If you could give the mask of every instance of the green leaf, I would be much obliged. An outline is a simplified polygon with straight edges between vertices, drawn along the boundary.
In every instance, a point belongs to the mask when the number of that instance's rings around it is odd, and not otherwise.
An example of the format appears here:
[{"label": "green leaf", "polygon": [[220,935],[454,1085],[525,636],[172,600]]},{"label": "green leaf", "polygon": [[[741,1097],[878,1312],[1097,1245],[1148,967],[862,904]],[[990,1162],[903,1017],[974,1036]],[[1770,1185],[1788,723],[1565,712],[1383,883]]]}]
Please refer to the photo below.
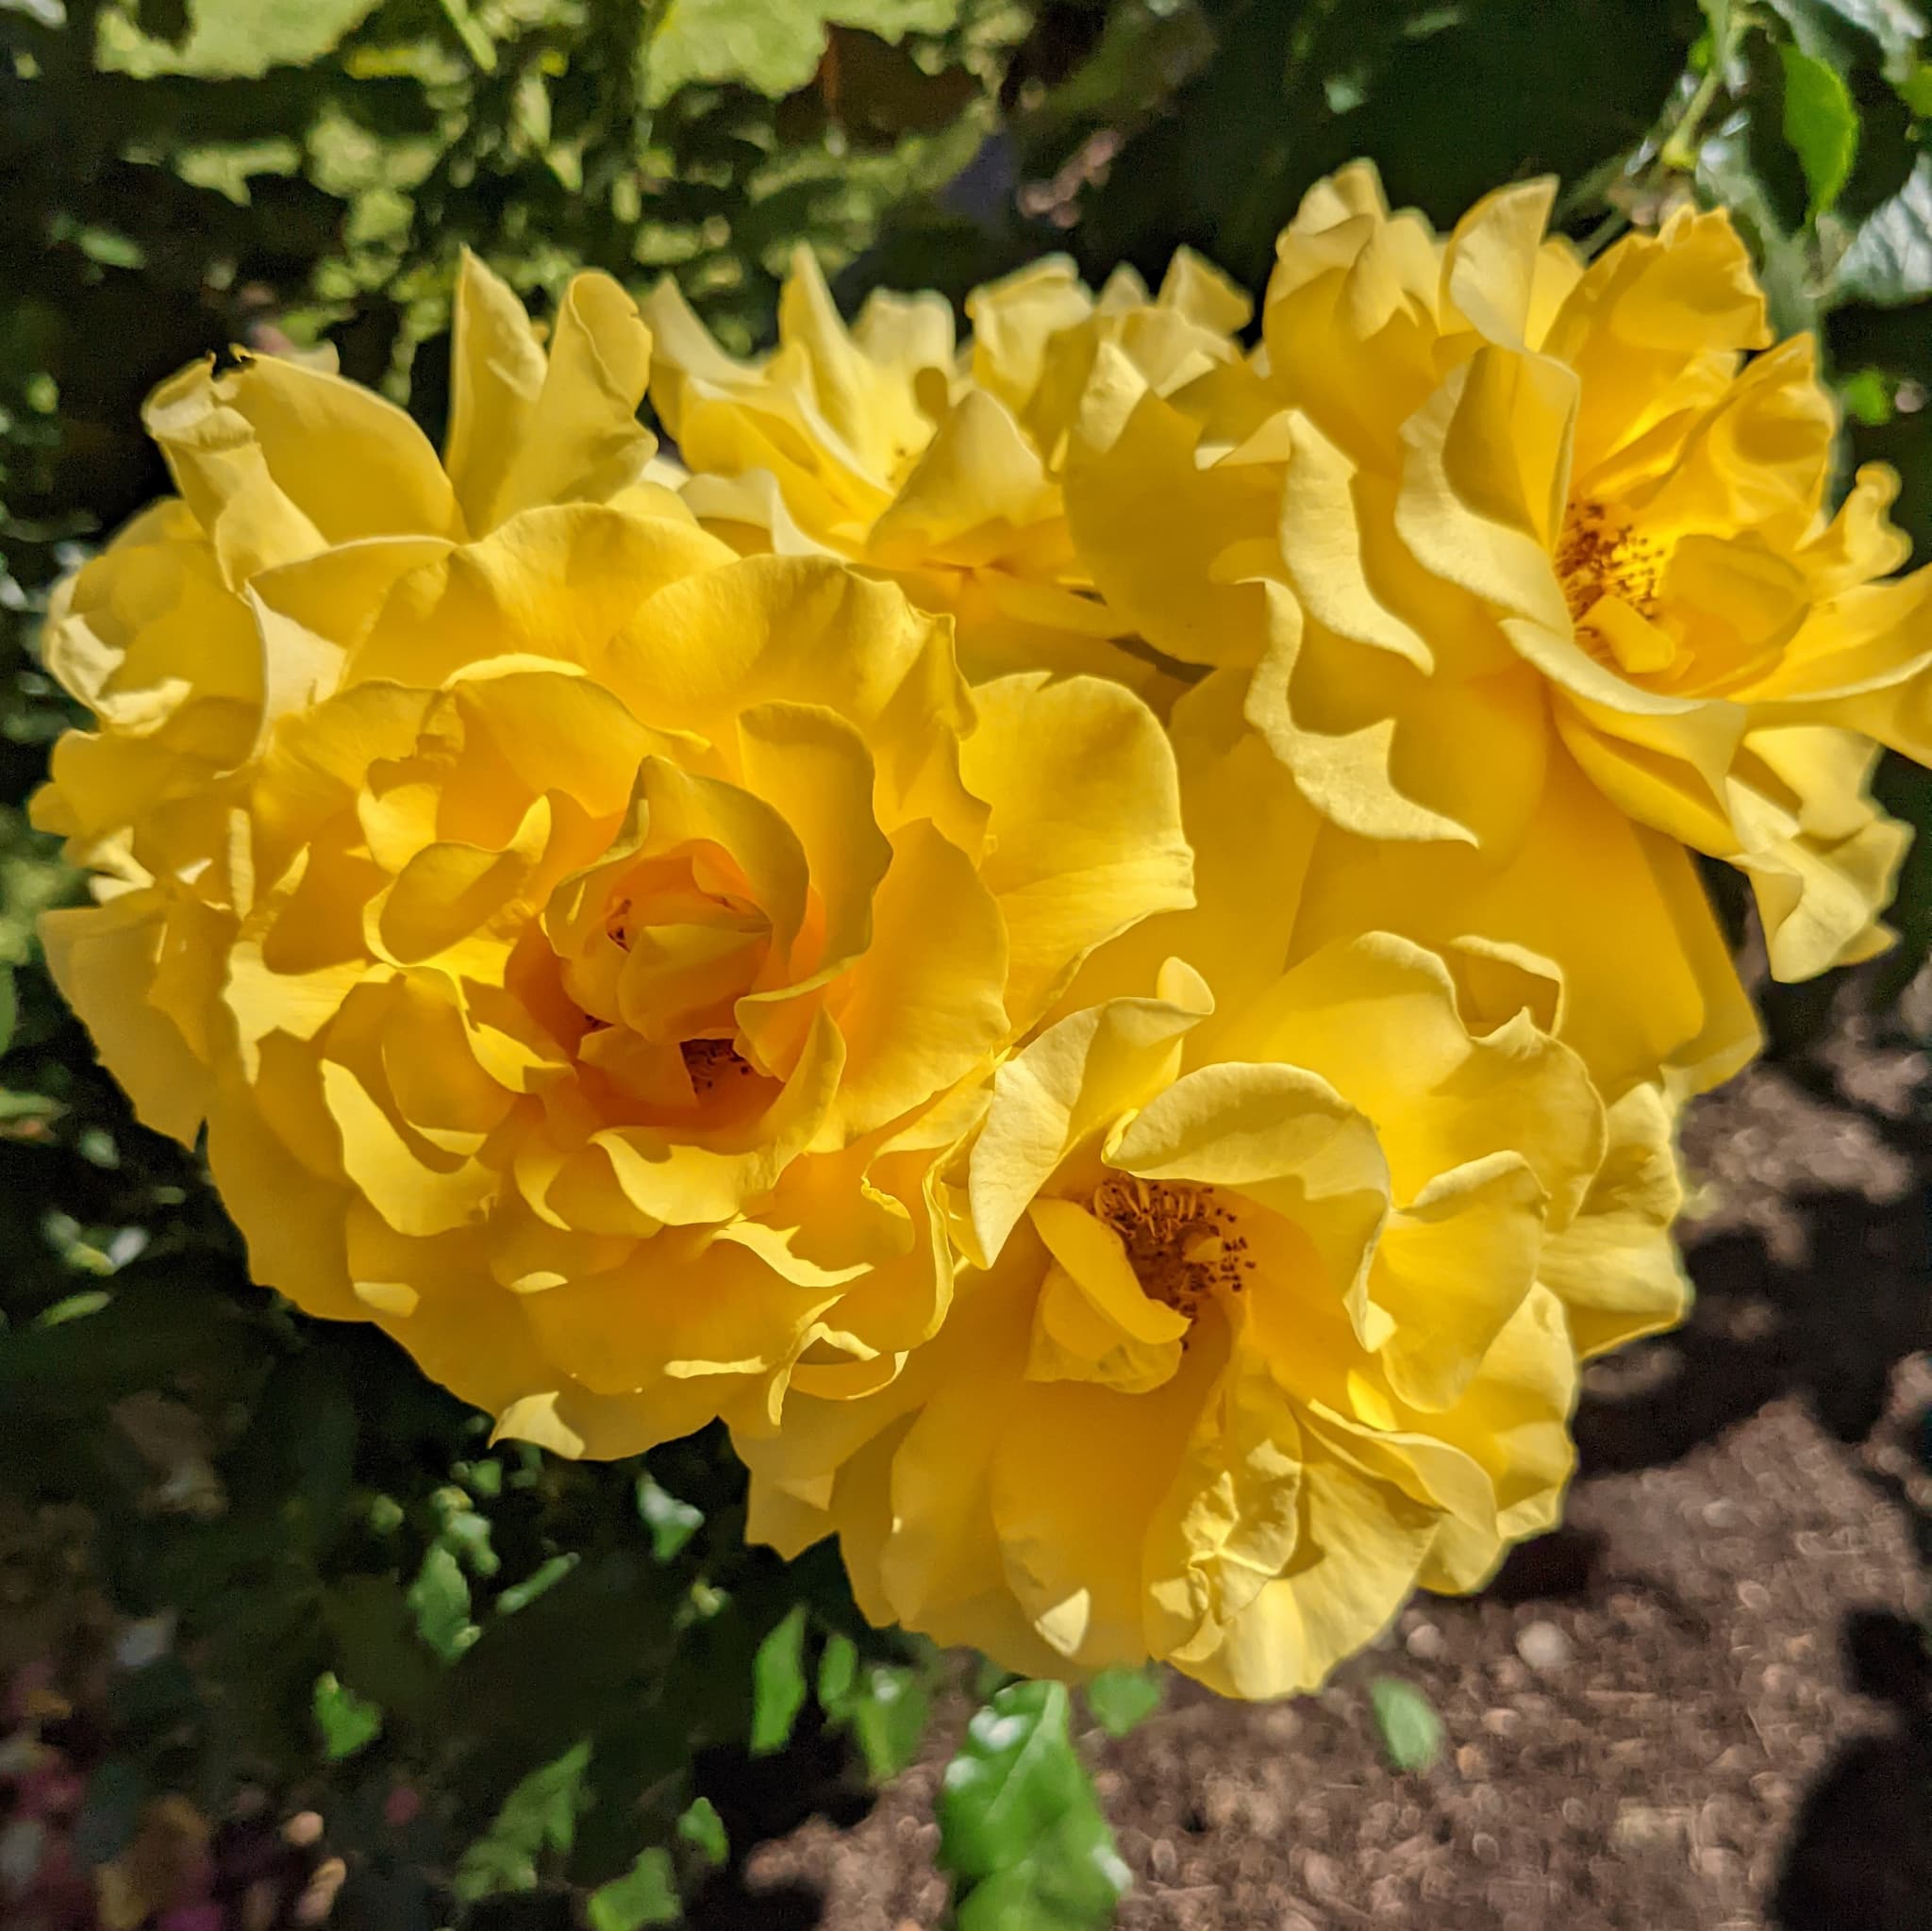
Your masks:
[{"label": "green leaf", "polygon": [[1832,64],[1786,44],[1778,49],[1784,72],[1783,133],[1804,170],[1808,194],[1808,214],[1814,219],[1833,206],[1851,174],[1858,146],[1859,121],[1843,77]]},{"label": "green leaf", "polygon": [[259,76],[276,65],[305,65],[327,54],[377,6],[379,0],[194,0],[192,30],[179,44],[142,32],[121,8],[104,8],[99,22],[99,66],[144,79],[158,75],[190,75],[207,77]]},{"label": "green leaf", "polygon": [[1896,380],[1879,369],[1866,368],[1846,376],[1839,385],[1840,399],[1845,411],[1857,422],[1868,427],[1879,427],[1891,421],[1895,413]]},{"label": "green leaf", "polygon": [[821,1707],[829,1717],[842,1714],[850,1697],[856,1678],[858,1652],[851,1640],[839,1633],[828,1639],[820,1660],[816,1691]]},{"label": "green leaf", "polygon": [[834,1723],[846,1729],[858,1744],[874,1781],[884,1782],[907,1767],[917,1755],[925,1733],[931,1703],[923,1674],[911,1667],[876,1663],[861,1665],[858,1650],[848,1639],[835,1634],[829,1639],[820,1663],[816,1693],[822,1708]]},{"label": "green leaf", "polygon": [[724,1823],[715,1807],[708,1798],[698,1797],[678,1818],[675,1828],[677,1837],[693,1847],[702,1861],[714,1868],[722,1867],[729,1857],[729,1841]]},{"label": "green leaf", "polygon": [[592,1746],[585,1741],[525,1776],[509,1792],[489,1831],[464,1853],[451,1888],[465,1904],[498,1894],[536,1889],[539,1861],[546,1852],[567,1853],[572,1844]]},{"label": "green leaf", "polygon": [[479,69],[487,73],[494,73],[497,63],[495,46],[487,30],[477,22],[465,0],[441,0],[442,11],[464,46],[465,51]]},{"label": "green leaf", "polygon": [[790,1738],[795,1720],[807,1698],[808,1688],[804,1668],[804,1644],[807,1610],[801,1602],[761,1640],[754,1658],[754,1704],[749,1745],[752,1756],[768,1755],[782,1748]]},{"label": "green leaf", "polygon": [[9,1047],[18,1018],[18,997],[11,968],[0,964],[0,1054],[4,1054]]},{"label": "green leaf", "polygon": [[1441,1755],[1442,1723],[1426,1696],[1411,1683],[1400,1678],[1381,1675],[1370,1684],[1371,1706],[1385,1754],[1392,1768],[1405,1772],[1421,1772],[1432,1767]]},{"label": "green leaf", "polygon": [[35,1318],[35,1325],[43,1328],[51,1328],[101,1312],[111,1304],[113,1297],[107,1290],[93,1289],[84,1290],[63,1297],[42,1310]]},{"label": "green leaf", "polygon": [[1932,296],[1932,156],[1922,156],[1903,190],[1883,205],[1863,224],[1839,263],[1831,286],[1837,302],[1864,301],[1879,307],[1898,307]]},{"label": "green leaf", "polygon": [[1896,83],[1897,92],[1915,116],[1924,119],[1932,119],[1932,60],[1918,58]]},{"label": "green leaf", "polygon": [[504,1589],[496,1598],[495,1608],[498,1615],[514,1614],[537,1599],[574,1570],[581,1558],[576,1551],[568,1551],[550,1557],[524,1581]]},{"label": "green leaf", "polygon": [[312,1701],[313,1714],[322,1738],[325,1760],[334,1763],[349,1757],[373,1741],[382,1729],[383,1717],[380,1706],[345,1687],[333,1672],[325,1672],[315,1680]]},{"label": "green leaf", "polygon": [[702,1510],[667,1493],[647,1473],[637,1478],[636,1499],[639,1514],[650,1530],[654,1556],[659,1563],[671,1562],[705,1522]]},{"label": "green leaf", "polygon": [[1075,1931],[1108,1924],[1130,1880],[1069,1736],[1069,1696],[1063,1684],[1023,1681],[1002,1690],[972,1719],[965,1740],[944,1773],[937,1807],[941,1834],[940,1861],[959,1885],[957,1916],[959,1931]]},{"label": "green leaf", "polygon": [[1084,1688],[1085,1700],[1095,1720],[1114,1739],[1125,1736],[1158,1706],[1163,1693],[1163,1675],[1158,1665],[1138,1669],[1122,1667],[1101,1671]]},{"label": "green leaf", "polygon": [[939,34],[952,26],[960,13],[959,0],[667,0],[646,49],[648,103],[657,106],[691,82],[740,83],[775,99],[810,83],[825,53],[827,25],[836,25],[865,28],[890,42],[909,33]]},{"label": "green leaf", "polygon": [[846,1719],[874,1781],[883,1782],[899,1773],[914,1760],[925,1733],[929,1713],[929,1694],[916,1673],[909,1668],[876,1664],[862,1671],[846,1704]]},{"label": "green leaf", "polygon": [[476,1632],[470,1616],[471,1600],[468,1581],[454,1554],[440,1541],[427,1551],[407,1598],[422,1640],[446,1662],[453,1661],[475,1640]]},{"label": "green leaf", "polygon": [[[498,1573],[502,1565],[492,1547],[492,1528],[489,1518],[471,1508],[464,1497],[461,1507],[441,1508],[442,1523],[439,1540],[471,1574],[479,1579],[491,1579]],[[438,1492],[444,1497],[458,1493],[453,1489]]]},{"label": "green leaf", "polygon": [[591,1931],[642,1931],[642,1927],[675,1923],[683,1916],[669,1853],[660,1846],[654,1846],[641,1853],[628,1873],[600,1887],[588,1898],[586,1909]]}]

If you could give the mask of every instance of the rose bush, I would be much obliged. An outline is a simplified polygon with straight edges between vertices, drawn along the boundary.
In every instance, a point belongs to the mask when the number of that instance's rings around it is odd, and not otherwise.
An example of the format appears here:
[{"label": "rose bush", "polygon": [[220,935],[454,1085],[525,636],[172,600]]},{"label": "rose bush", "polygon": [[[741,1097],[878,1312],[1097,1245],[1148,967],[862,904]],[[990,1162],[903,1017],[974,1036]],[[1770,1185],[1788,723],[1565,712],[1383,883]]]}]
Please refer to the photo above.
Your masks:
[{"label": "rose bush", "polygon": [[[848,331],[808,254],[795,263],[769,358],[727,358],[667,283],[641,312],[604,277],[572,285],[547,357],[509,292],[468,262],[458,299],[453,423],[441,459],[399,411],[320,368],[252,358],[164,384],[148,413],[180,489],[83,570],[54,611],[47,660],[98,720],[61,743],[36,815],[97,878],[98,904],[47,920],[52,968],[148,1121],[207,1149],[257,1273],[315,1314],[376,1322],[508,1434],[575,1456],[629,1454],[724,1417],[752,1474],[750,1531],[791,1555],[833,1532],[868,1614],[1047,1673],[1164,1658],[1234,1695],[1309,1688],[1420,1587],[1469,1590],[1559,1509],[1579,1359],[1680,1318],[1674,1109],[1753,1050],[1757,1027],[1689,855],[1728,857],[1754,882],[1774,967],[1801,974],[1871,952],[1905,835],[1865,795],[1876,743],[1920,744],[1932,576],[1883,581],[1903,557],[1877,470],[1824,515],[1832,421],[1805,342],[1767,350],[1762,297],[1724,217],[1682,215],[1589,265],[1545,235],[1546,186],[1504,191],[1441,240],[1355,168],[1316,189],[1283,236],[1255,351],[1239,346],[1246,298],[1184,254],[1155,298],[1124,274],[1092,296],[1054,259],[973,292],[967,349],[938,298],[874,295]],[[666,461],[634,415],[647,378],[678,450]]]}]

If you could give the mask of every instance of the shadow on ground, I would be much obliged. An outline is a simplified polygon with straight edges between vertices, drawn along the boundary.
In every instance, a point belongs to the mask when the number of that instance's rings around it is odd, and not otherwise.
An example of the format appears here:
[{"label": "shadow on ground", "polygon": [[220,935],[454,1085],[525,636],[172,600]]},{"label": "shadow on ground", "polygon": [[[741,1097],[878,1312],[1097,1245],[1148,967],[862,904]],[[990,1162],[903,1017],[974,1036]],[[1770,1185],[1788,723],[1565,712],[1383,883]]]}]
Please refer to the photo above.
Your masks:
[{"label": "shadow on ground", "polygon": [[[1932,1464],[1932,1406],[1898,1420],[1892,1448],[1873,1453],[1902,1366],[1932,1345],[1932,1118],[1921,1105],[1864,1106],[1816,1067],[1790,1090],[1857,1123],[1882,1158],[1876,1186],[1818,1191],[1783,1174],[1768,1176],[1798,1225],[1796,1241],[1747,1227],[1694,1240],[1688,1257],[1698,1298],[1690,1322],[1618,1365],[1624,1390],[1587,1397],[1578,1413],[1579,1481],[1672,1464],[1782,1397],[1798,1397],[1824,1431],[1857,1455],[1858,1475],[1903,1516],[1924,1582],[1932,1569],[1932,1509],[1925,1507],[1927,1467]],[[1844,1615],[1835,1635],[1844,1688],[1877,1706],[1877,1726],[1839,1746],[1798,1807],[1763,1914],[1776,1931],[1922,1931],[1932,1923],[1932,1659],[1925,1624],[1874,1607]],[[1612,1584],[1603,1535],[1569,1526],[1518,1551],[1491,1587],[1504,1602],[1584,1598]],[[1721,1166],[1724,1152],[1721,1128],[1707,1153]],[[1749,1188],[1768,1177],[1746,1172],[1730,1176]],[[1892,1160],[1907,1166],[1903,1187]]]}]

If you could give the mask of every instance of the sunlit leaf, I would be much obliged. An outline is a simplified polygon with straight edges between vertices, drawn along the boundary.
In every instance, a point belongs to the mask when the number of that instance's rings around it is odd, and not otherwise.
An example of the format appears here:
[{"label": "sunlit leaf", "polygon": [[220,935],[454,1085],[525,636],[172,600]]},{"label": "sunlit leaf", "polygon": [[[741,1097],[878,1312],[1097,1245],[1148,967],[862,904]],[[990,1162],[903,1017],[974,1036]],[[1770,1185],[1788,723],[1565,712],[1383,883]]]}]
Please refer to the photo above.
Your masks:
[{"label": "sunlit leaf", "polygon": [[516,1613],[540,1597],[576,1567],[580,1557],[576,1551],[568,1551],[550,1557],[522,1582],[501,1590],[496,1599],[495,1607],[499,1616]]},{"label": "sunlit leaf", "polygon": [[761,1641],[754,1658],[754,1706],[749,1747],[754,1756],[766,1755],[782,1748],[789,1740],[798,1713],[808,1694],[804,1667],[804,1644],[807,1610],[800,1603]]},{"label": "sunlit leaf", "polygon": [[810,81],[825,53],[827,26],[834,25],[862,28],[889,41],[911,32],[931,34],[944,31],[958,15],[958,0],[790,0],[779,6],[769,0],[669,0],[659,12],[646,52],[649,99],[658,103],[691,82],[736,82],[773,97],[791,93]]},{"label": "sunlit leaf", "polygon": [[467,1904],[499,1893],[530,1890],[537,1885],[540,1861],[547,1852],[566,1853],[573,1840],[591,1748],[587,1741],[527,1774],[509,1791],[489,1831],[464,1853],[451,1889]]},{"label": "sunlit leaf", "polygon": [[729,1843],[724,1823],[715,1807],[708,1798],[698,1797],[678,1818],[675,1829],[678,1838],[691,1846],[704,1862],[713,1867],[722,1867],[729,1857]]},{"label": "sunlit leaf", "polygon": [[636,1487],[636,1501],[639,1514],[650,1529],[654,1556],[659,1563],[671,1561],[703,1524],[704,1517],[700,1509],[669,1494],[646,1473],[639,1476]]},{"label": "sunlit leaf", "polygon": [[362,1749],[381,1732],[383,1718],[380,1706],[345,1687],[332,1672],[325,1672],[315,1680],[312,1703],[313,1712],[322,1739],[325,1756],[330,1762],[343,1760]]},{"label": "sunlit leaf", "polygon": [[1840,398],[1846,412],[1857,422],[1868,427],[1879,427],[1890,422],[1894,414],[1895,382],[1883,372],[1875,369],[1865,369],[1849,375],[1839,384]]},{"label": "sunlit leaf", "polygon": [[858,1666],[858,1648],[847,1637],[835,1634],[827,1641],[821,1657],[815,1691],[822,1708],[829,1715],[842,1711],[853,1689]]},{"label": "sunlit leaf", "polygon": [[1849,178],[1857,150],[1859,121],[1842,75],[1827,62],[1788,44],[1779,50],[1784,72],[1783,132],[1803,167],[1809,196],[1809,211],[1813,218],[1831,208]]},{"label": "sunlit leaf", "polygon": [[408,1601],[423,1640],[446,1661],[453,1660],[475,1639],[470,1613],[471,1599],[468,1581],[456,1558],[446,1546],[439,1542],[426,1552],[417,1576],[408,1591]]},{"label": "sunlit leaf", "polygon": [[1008,1685],[973,1717],[965,1740],[944,1773],[937,1807],[941,1832],[940,1861],[955,1879],[959,1931],[1084,1931],[1108,1924],[1130,1881],[1069,1737],[1069,1701],[1066,1687],[1050,1681]]},{"label": "sunlit leaf", "polygon": [[110,6],[103,10],[99,22],[100,66],[142,77],[176,73],[207,77],[260,75],[278,64],[301,65],[323,57],[375,9],[379,0],[195,0],[187,35],[150,36],[124,8]]},{"label": "sunlit leaf", "polygon": [[924,1685],[913,1669],[878,1664],[860,1670],[846,1703],[846,1717],[874,1781],[885,1782],[911,1763],[924,1736],[929,1711],[929,1696]]},{"label": "sunlit leaf", "polygon": [[643,1927],[675,1923],[683,1917],[669,1854],[663,1847],[653,1846],[641,1853],[629,1872],[599,1888],[586,1900],[586,1914],[592,1931],[643,1931]]}]

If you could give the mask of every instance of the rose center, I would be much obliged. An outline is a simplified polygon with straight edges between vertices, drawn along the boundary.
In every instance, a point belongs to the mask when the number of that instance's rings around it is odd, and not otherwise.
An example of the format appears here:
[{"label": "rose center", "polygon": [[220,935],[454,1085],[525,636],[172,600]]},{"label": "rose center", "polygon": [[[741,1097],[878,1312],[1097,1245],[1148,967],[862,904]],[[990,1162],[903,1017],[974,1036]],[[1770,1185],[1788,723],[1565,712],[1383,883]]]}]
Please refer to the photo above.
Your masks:
[{"label": "rose center", "polygon": [[1239,1292],[1256,1264],[1247,1257],[1247,1240],[1237,1229],[1235,1211],[1208,1186],[1145,1180],[1130,1175],[1109,1175],[1094,1191],[1092,1206],[1096,1217],[1119,1234],[1137,1279],[1147,1295],[1192,1320],[1217,1290]]},{"label": "rose center", "polygon": [[1587,501],[1573,507],[1564,524],[1556,557],[1556,566],[1574,621],[1581,628],[1598,601],[1612,594],[1647,618],[1655,612],[1664,558],[1661,545],[1639,535],[1629,524],[1616,521],[1603,504]]},{"label": "rose center", "polygon": [[682,1041],[680,1053],[694,1092],[701,1098],[721,1086],[756,1076],[756,1069],[740,1054],[729,1040],[719,1039],[694,1039]]}]

